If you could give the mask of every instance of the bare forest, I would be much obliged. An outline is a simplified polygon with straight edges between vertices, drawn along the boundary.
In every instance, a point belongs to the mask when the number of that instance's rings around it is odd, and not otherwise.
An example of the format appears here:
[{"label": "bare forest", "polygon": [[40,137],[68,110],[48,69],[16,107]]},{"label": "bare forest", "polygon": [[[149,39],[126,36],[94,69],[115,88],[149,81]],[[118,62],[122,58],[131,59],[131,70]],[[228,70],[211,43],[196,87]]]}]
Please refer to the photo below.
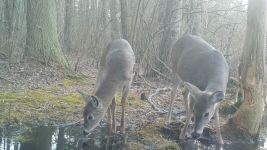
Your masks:
[{"label": "bare forest", "polygon": [[68,149],[99,150],[211,150],[262,150],[267,149],[267,118],[265,108],[267,102],[266,91],[266,68],[267,40],[266,36],[267,0],[1,0],[0,5],[0,150],[64,150]]}]

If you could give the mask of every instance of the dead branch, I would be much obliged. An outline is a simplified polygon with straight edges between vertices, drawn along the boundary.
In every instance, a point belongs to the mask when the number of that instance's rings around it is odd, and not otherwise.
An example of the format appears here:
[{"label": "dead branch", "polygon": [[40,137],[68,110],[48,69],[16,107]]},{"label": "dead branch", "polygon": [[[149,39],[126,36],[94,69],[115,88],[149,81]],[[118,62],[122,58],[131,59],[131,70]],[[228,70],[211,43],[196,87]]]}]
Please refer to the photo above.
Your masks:
[{"label": "dead branch", "polygon": [[170,72],[172,72],[172,69],[165,63],[158,57],[156,57],[158,61],[162,64],[163,64],[164,67]]},{"label": "dead branch", "polygon": [[14,84],[14,82],[10,80],[0,76],[0,79],[4,80],[13,84]]},{"label": "dead branch", "polygon": [[170,78],[159,71],[152,67],[153,66],[149,64],[150,68],[158,74],[166,79],[170,81],[172,81]]},{"label": "dead branch", "polygon": [[157,88],[149,83],[145,78],[146,77],[144,77],[140,75],[137,76],[139,77],[143,80],[145,84],[154,89],[158,89]]},{"label": "dead branch", "polygon": [[80,119],[80,120],[69,123],[58,125],[58,127],[62,128],[63,127],[64,128],[70,126],[77,125],[83,122],[83,119]]},{"label": "dead branch", "polygon": [[168,87],[164,87],[164,88],[157,89],[155,93],[151,94],[148,98],[148,102],[150,103],[152,108],[157,111],[162,112],[166,112],[166,111],[161,109],[156,106],[152,100],[153,97],[157,95],[161,92],[164,91],[166,92],[171,90],[172,89]]},{"label": "dead branch", "polygon": [[3,56],[4,59],[8,58],[7,54],[5,54],[5,53],[0,51],[0,55]]},{"label": "dead branch", "polygon": [[78,67],[80,62],[84,55],[85,54],[81,54],[77,59],[75,64],[74,67],[74,71],[77,72],[78,71]]}]

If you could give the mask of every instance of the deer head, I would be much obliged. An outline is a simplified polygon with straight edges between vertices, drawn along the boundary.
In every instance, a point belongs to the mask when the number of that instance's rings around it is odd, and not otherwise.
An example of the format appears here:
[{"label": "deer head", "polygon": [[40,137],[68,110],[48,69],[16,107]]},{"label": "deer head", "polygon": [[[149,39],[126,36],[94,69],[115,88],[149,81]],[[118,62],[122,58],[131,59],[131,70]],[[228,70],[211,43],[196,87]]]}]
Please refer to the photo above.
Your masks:
[{"label": "deer head", "polygon": [[189,106],[189,110],[192,114],[192,116],[191,120],[193,121],[194,125],[194,131],[193,129],[192,137],[197,138],[202,134],[204,128],[209,122],[213,116],[217,108],[217,104],[223,100],[224,100],[224,92],[222,91],[211,92],[207,91],[202,91],[198,88],[192,84],[185,82],[184,84],[186,88],[187,88],[189,92],[188,96]]},{"label": "deer head", "polygon": [[83,110],[84,126],[84,133],[87,134],[91,131],[96,127],[97,127],[99,122],[100,122],[103,117],[105,113],[101,104],[101,100],[95,96],[91,96],[86,94],[81,91],[76,91],[79,92],[83,99],[85,103],[85,105]]}]

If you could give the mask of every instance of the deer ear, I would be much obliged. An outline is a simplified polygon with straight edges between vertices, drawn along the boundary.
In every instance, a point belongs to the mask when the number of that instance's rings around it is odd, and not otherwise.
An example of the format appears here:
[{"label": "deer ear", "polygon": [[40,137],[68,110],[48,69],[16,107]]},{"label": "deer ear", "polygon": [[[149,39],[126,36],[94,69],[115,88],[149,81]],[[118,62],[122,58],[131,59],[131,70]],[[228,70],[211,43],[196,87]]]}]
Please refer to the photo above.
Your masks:
[{"label": "deer ear", "polygon": [[82,98],[86,104],[90,102],[91,100],[90,96],[79,90],[75,90],[82,96]]},{"label": "deer ear", "polygon": [[91,102],[93,107],[96,108],[99,106],[99,99],[98,101],[97,97],[93,96],[91,96]]},{"label": "deer ear", "polygon": [[189,92],[193,94],[198,92],[199,90],[199,88],[192,84],[188,82],[185,82],[183,83],[185,87],[186,88],[190,91]]},{"label": "deer ear", "polygon": [[223,91],[218,91],[214,92],[211,96],[211,97],[215,103],[221,102],[221,101],[225,99],[225,95]]}]

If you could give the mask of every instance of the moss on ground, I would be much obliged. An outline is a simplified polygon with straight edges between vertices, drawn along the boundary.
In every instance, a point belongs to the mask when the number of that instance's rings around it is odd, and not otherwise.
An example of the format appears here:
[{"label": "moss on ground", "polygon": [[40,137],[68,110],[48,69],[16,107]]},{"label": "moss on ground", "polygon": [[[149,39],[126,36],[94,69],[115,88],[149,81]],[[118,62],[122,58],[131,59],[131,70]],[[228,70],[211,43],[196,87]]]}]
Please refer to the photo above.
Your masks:
[{"label": "moss on ground", "polygon": [[[157,125],[153,124],[149,124],[147,125],[139,131],[131,132],[128,133],[131,134],[129,135],[138,137],[143,140],[139,142],[132,141],[127,143],[128,149],[131,150],[139,149],[143,149],[145,145],[150,145],[150,146],[154,145],[156,149],[161,150],[180,150],[180,148],[178,144],[163,137],[160,132],[160,128],[165,125],[166,119],[167,118],[162,118],[158,117],[155,121]],[[147,109],[151,107],[151,105],[146,101],[140,99],[135,93],[129,92],[127,99],[128,101],[129,107],[136,109]],[[120,94],[119,97],[117,94],[116,99],[116,103],[117,105],[121,105],[121,98]]]},{"label": "moss on ground", "polygon": [[[65,94],[61,95],[57,93],[60,89],[59,85],[46,89],[30,90],[26,90],[18,92],[8,92],[0,93],[0,125],[7,124],[15,126],[20,124],[47,125],[52,124],[52,125],[80,119],[81,115],[82,106],[83,104],[80,95],[76,93]],[[62,82],[67,86],[71,86],[76,85],[83,83],[81,81],[71,80],[66,79]]]},{"label": "moss on ground", "polygon": [[137,136],[143,139],[143,141],[139,143],[130,143],[129,147],[130,146],[134,146],[136,148],[144,147],[144,143],[146,145],[153,145],[158,148],[156,149],[163,150],[180,150],[180,148],[178,144],[172,141],[168,140],[165,138],[161,136],[160,132],[160,128],[159,126],[155,126],[155,124],[149,124],[144,128],[139,131],[136,132],[132,132],[129,134]]},{"label": "moss on ground", "polygon": [[[130,91],[127,97],[127,101],[129,105],[129,107],[131,107],[137,109],[145,109],[149,107],[151,107],[151,105],[147,102],[143,100],[142,100],[134,93],[133,93]],[[116,100],[116,104],[117,106],[121,106],[121,95],[116,95],[115,100]]]},{"label": "moss on ground", "polygon": [[83,80],[79,79],[64,79],[63,81],[63,85],[64,87],[68,87],[82,84],[83,82]]}]

